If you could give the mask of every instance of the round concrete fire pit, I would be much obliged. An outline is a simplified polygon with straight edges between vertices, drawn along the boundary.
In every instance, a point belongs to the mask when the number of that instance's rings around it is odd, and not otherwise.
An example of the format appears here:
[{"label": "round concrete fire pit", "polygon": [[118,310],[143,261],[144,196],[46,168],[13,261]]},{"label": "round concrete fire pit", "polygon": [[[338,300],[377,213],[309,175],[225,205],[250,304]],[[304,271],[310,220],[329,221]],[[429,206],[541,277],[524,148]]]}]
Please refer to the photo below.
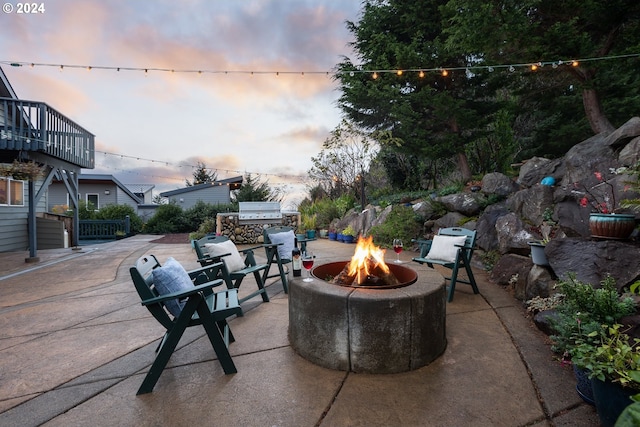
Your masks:
[{"label": "round concrete fire pit", "polygon": [[[444,278],[432,269],[424,269],[413,284],[390,289],[360,288],[335,285],[318,278],[311,282],[304,282],[299,279],[291,280],[289,292],[289,339],[294,350],[309,361],[328,368],[346,371],[369,373],[393,373],[413,370],[428,364],[442,354],[446,347],[445,319],[446,309]],[[346,262],[332,263],[339,273]]]}]

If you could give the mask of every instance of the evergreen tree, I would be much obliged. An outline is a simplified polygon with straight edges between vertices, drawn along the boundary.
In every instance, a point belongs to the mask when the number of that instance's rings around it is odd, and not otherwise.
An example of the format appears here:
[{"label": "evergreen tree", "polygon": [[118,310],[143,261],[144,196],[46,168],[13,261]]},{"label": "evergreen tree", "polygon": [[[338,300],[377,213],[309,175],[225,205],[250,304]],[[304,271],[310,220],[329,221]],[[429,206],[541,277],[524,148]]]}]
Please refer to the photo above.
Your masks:
[{"label": "evergreen tree", "polygon": [[[460,174],[466,180],[472,178],[465,147],[486,131],[486,125],[497,108],[491,97],[485,74],[446,70],[469,66],[473,59],[462,53],[447,51],[442,35],[443,26],[439,8],[443,1],[387,0],[369,0],[364,2],[362,14],[359,23],[348,22],[347,26],[356,38],[353,46],[358,55],[359,66],[346,57],[338,66],[337,78],[340,82],[343,94],[338,103],[350,120],[370,131],[388,131],[399,145],[395,149],[413,156],[432,159],[455,156]],[[434,69],[442,67],[438,72],[417,72],[421,69]],[[381,70],[377,74],[359,72],[363,70]],[[384,70],[414,70],[410,72],[384,72]]]},{"label": "evergreen tree", "polygon": [[244,178],[244,181],[242,185],[238,190],[234,190],[233,199],[236,202],[259,201],[282,201],[282,197],[278,192],[270,187],[267,181],[260,181],[260,175],[254,178],[251,174],[247,174]]},{"label": "evergreen tree", "polygon": [[205,164],[201,162],[198,162],[196,168],[193,173],[193,181],[185,180],[185,183],[187,187],[193,186],[205,183],[211,183],[216,181],[217,177],[217,173],[214,171],[209,172]]}]

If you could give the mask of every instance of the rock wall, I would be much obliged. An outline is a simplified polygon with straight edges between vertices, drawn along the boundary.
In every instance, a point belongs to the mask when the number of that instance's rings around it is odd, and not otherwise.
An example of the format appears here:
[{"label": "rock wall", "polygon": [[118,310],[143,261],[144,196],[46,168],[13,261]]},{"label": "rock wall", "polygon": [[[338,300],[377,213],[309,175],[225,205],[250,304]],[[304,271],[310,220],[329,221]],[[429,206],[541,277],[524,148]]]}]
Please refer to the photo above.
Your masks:
[{"label": "rock wall", "polygon": [[226,236],[237,244],[260,244],[264,242],[263,233],[263,229],[273,226],[290,226],[297,230],[300,223],[300,213],[296,212],[282,213],[282,220],[271,222],[251,222],[239,220],[239,214],[234,212],[230,213],[218,213],[216,220],[216,229],[219,234]]}]

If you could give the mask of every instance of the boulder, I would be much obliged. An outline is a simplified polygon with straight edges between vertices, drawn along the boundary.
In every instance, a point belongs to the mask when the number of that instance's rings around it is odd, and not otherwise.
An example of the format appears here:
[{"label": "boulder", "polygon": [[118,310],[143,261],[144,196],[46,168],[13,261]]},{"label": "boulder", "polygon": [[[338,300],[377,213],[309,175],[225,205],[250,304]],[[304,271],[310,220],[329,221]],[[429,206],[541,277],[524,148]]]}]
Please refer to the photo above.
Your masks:
[{"label": "boulder", "polygon": [[635,137],[640,136],[640,117],[633,117],[613,132],[607,136],[605,140],[605,144],[613,148],[614,148],[626,145],[629,141]]},{"label": "boulder", "polygon": [[526,285],[524,291],[524,300],[528,300],[537,296],[544,297],[549,297],[552,292],[555,281],[552,276],[550,271],[544,267],[533,265],[526,279]]},{"label": "boulder", "polygon": [[496,219],[496,228],[498,243],[498,250],[501,254],[510,253],[515,253],[523,255],[529,254],[530,250],[527,242],[536,239],[533,235],[524,229],[522,220],[515,214],[511,212]]},{"label": "boulder", "polygon": [[477,221],[477,237],[476,242],[478,247],[486,251],[498,250],[498,240],[496,228],[496,223],[499,217],[506,215],[509,212],[504,203],[499,203],[486,208]]},{"label": "boulder", "polygon": [[525,162],[521,167],[517,181],[517,183],[526,187],[530,187],[541,182],[544,177],[551,176],[557,181],[564,175],[562,161],[559,159],[552,160],[539,157],[533,157]]},{"label": "boulder", "polygon": [[[526,287],[526,282],[529,272],[533,265],[531,259],[522,255],[510,254],[506,254],[500,258],[493,268],[490,275],[491,281],[501,286],[512,288],[516,294],[515,297],[521,300],[524,299],[524,292],[521,291]],[[520,294],[518,297],[518,291]]]},{"label": "boulder", "polygon": [[511,179],[502,173],[494,172],[485,175],[482,179],[481,191],[485,194],[490,195],[496,195],[504,197],[508,196],[518,190],[518,186]]},{"label": "boulder", "polygon": [[618,156],[618,162],[623,166],[630,166],[634,165],[640,161],[640,137],[635,137],[621,150]]},{"label": "boulder", "polygon": [[543,215],[546,209],[553,207],[553,188],[549,186],[537,184],[529,188],[518,191],[513,196],[509,198],[507,205],[510,210],[515,213],[525,221],[534,225],[540,225],[543,220]]},{"label": "boulder", "polygon": [[433,232],[437,233],[437,230],[441,228],[454,227],[458,227],[461,223],[465,222],[466,218],[465,216],[458,212],[449,212],[433,222],[433,225],[431,229]]},{"label": "boulder", "polygon": [[436,200],[444,205],[448,211],[458,212],[466,216],[473,216],[479,214],[482,208],[481,200],[484,198],[480,193],[457,193],[436,198]]},{"label": "boulder", "polygon": [[569,272],[575,273],[578,280],[589,283],[598,287],[608,273],[616,280],[617,287],[621,290],[628,286],[640,277],[640,246],[634,243],[610,240],[599,241],[576,238],[566,238],[564,239],[553,239],[547,244],[545,252],[549,260],[550,266],[554,273],[561,278],[566,278]]}]

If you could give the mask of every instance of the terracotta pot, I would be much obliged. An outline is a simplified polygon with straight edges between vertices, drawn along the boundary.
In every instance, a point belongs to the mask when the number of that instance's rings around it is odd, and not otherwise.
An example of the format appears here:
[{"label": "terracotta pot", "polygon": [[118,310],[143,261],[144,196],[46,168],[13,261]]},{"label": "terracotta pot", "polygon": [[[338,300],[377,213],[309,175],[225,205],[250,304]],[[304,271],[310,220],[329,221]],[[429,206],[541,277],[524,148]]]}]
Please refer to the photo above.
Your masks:
[{"label": "terracotta pot", "polygon": [[609,214],[594,213],[590,214],[589,225],[592,238],[593,237],[611,239],[621,239],[621,240],[629,238],[635,227],[635,215],[629,214]]}]

